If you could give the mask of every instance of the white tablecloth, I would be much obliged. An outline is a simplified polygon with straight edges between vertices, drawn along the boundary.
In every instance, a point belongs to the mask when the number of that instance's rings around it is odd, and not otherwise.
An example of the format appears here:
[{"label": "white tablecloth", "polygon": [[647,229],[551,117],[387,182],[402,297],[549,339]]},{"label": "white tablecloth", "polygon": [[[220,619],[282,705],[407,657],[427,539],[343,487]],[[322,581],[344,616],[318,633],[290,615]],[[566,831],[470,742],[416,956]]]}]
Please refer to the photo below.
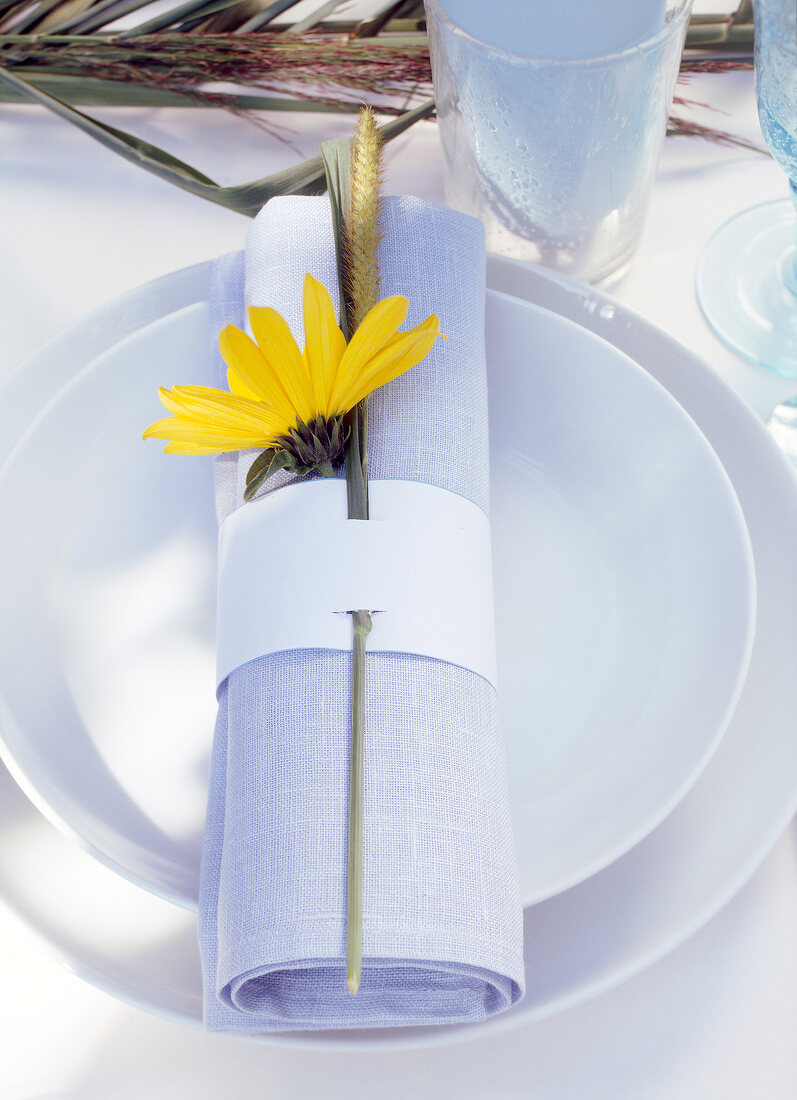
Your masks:
[{"label": "white tablecloth", "polygon": [[[453,1047],[387,1054],[322,1054],[262,1047],[195,1031],[116,1002],[59,967],[26,928],[0,907],[1,1044],[0,1095],[4,1100],[142,1100],[202,1100],[235,1094],[287,1099],[436,1097],[550,1100],[789,1100],[797,1094],[797,835],[793,825],[742,892],[710,924],[667,958],[609,993],[530,1028]],[[246,220],[159,182],[38,108],[0,106],[0,134],[3,217],[0,223],[0,312],[5,372],[83,313],[143,281],[240,246]],[[714,337],[700,316],[693,289],[694,270],[707,237],[730,215],[758,202],[787,195],[784,176],[767,157],[694,139],[669,139],[665,148],[646,228],[634,268],[613,293],[624,303],[672,333],[708,361],[762,417],[797,385],[739,360]],[[241,121],[202,110],[97,111],[98,116],[151,139],[225,184],[262,177],[315,152],[318,137],[347,134],[351,121],[335,116],[283,116],[285,145]],[[394,143],[388,151],[388,189],[443,201],[440,157],[435,124],[424,123]],[[716,104],[728,113],[703,116],[707,122],[760,142],[750,73],[697,78],[681,93]]]}]

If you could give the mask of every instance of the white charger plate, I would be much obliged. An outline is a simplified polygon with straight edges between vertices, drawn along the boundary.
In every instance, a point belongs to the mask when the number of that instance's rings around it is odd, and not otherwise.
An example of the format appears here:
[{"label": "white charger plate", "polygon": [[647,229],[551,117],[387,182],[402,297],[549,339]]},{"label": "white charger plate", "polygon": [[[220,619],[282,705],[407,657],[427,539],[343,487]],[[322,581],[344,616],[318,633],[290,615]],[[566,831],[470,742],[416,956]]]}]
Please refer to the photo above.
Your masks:
[{"label": "white charger plate", "polygon": [[[754,628],[754,568],[742,512],[726,474],[703,436],[677,403],[631,360],[587,331],[531,304],[490,291],[487,313],[493,507],[497,636],[511,803],[525,905],[552,896],[609,864],[655,827],[695,781],[728,724],[746,674]],[[87,364],[36,416],[0,469],[0,512],[17,520],[17,536],[4,548],[0,570],[0,689],[4,757],[48,813],[124,874],[182,905],[196,905],[208,755],[215,713],[213,689],[216,534],[210,463],[167,457],[140,440],[141,429],[160,415],[157,384],[212,382],[207,303],[198,301],[140,328]]]},{"label": "white charger plate", "polygon": [[[489,267],[489,282],[581,322],[625,350],[669,388],[706,434],[727,469],[744,510],[758,572],[758,615],[753,654],[743,693],[725,736],[698,782],[665,821],[632,851],[584,883],[526,911],[527,996],[515,1009],[474,1028],[314,1036],[311,1045],[392,1046],[447,1042],[529,1023],[592,997],[656,961],[708,921],[745,882],[767,854],[797,808],[797,740],[792,733],[797,708],[797,680],[792,673],[797,644],[797,560],[783,549],[797,540],[797,494],[792,472],[755,416],[709,368],[678,343],[599,292],[543,271],[494,257]],[[0,896],[68,968],[110,993],[154,1012],[195,1024],[201,1017],[201,993],[193,917],[105,869],[49,825],[5,777],[0,802]],[[34,411],[41,402],[41,383],[55,388],[71,376],[70,347],[94,356],[107,342],[92,345],[89,332],[78,327],[43,350],[3,390],[16,408]],[[146,313],[147,321],[191,298],[203,277],[199,268],[160,279],[158,306],[144,287],[103,312],[115,339],[134,329],[131,312]],[[7,404],[0,400],[0,456],[20,433]]]}]

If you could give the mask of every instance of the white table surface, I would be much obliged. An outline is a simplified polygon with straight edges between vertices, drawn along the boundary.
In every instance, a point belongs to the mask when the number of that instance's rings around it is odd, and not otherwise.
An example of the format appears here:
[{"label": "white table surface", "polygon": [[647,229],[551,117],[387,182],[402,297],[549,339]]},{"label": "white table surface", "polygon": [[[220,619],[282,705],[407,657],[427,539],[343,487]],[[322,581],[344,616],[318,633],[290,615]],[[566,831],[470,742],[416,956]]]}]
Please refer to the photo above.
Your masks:
[{"label": "white table surface", "polygon": [[[388,1054],[345,1055],[260,1047],[167,1022],[113,1000],[57,965],[31,933],[0,906],[0,1100],[139,1100],[144,1097],[201,1100],[236,1094],[279,1099],[481,1097],[493,1100],[789,1100],[797,1095],[797,834],[793,824],[743,891],[707,926],[667,958],[607,994],[530,1028],[456,1046]],[[90,309],[148,279],[241,246],[245,219],[174,189],[133,167],[39,108],[0,106],[1,189],[0,250],[0,311],[3,373]],[[668,139],[636,264],[614,293],[619,300],[672,333],[709,362],[762,417],[797,385],[738,359],[715,338],[701,318],[692,286],[696,264],[707,238],[728,216],[757,202],[786,196],[785,177],[767,157],[694,139]],[[96,112],[99,116],[163,145],[225,184],[259,178],[299,159],[296,151],[241,121],[202,110],[126,110]],[[388,189],[443,201],[440,155],[435,124],[423,123],[388,147]],[[760,142],[750,73],[696,78],[682,94],[712,102],[728,114],[702,116],[715,125]],[[302,156],[314,154],[318,137],[348,133],[349,121],[331,116],[281,116]]]}]

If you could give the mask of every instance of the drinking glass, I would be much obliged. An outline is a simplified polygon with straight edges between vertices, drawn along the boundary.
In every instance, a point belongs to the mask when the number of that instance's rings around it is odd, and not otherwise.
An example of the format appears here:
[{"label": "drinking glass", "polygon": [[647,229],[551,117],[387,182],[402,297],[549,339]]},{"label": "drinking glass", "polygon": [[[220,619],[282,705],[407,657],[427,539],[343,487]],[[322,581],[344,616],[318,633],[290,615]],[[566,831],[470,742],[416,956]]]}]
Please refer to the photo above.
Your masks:
[{"label": "drinking glass", "polygon": [[793,0],[755,0],[755,66],[759,116],[765,139],[772,155],[789,179],[790,199],[765,203],[738,214],[718,230],[707,245],[697,271],[697,296],[708,323],[727,344],[750,360],[789,377],[797,377],[797,3]]},{"label": "drinking glass", "polygon": [[[537,262],[587,282],[609,285],[627,271],[640,236],[666,127],[692,0],[629,0],[595,3],[530,0],[480,6],[451,0],[426,0],[430,46],[448,203],[484,221],[489,249],[520,259]],[[491,22],[506,30],[510,15],[518,24],[515,38],[491,33]],[[468,26],[453,19],[451,13],[467,9],[477,14]]]}]

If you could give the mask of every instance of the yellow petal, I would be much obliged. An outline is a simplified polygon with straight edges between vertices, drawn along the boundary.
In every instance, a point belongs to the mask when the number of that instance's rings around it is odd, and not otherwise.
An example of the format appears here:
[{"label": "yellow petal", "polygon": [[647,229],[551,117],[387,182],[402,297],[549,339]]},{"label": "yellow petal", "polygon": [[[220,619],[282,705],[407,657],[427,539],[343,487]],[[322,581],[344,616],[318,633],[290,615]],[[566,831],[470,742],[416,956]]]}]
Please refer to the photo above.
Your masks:
[{"label": "yellow petal", "polygon": [[346,347],[346,340],[338,325],[331,297],[326,287],[307,273],[304,280],[303,301],[305,344],[303,358],[309,376],[314,403],[318,411],[328,414],[334,411],[330,406],[330,397],[334,390],[338,368]]},{"label": "yellow petal", "polygon": [[234,432],[212,424],[192,423],[177,417],[170,417],[154,423],[143,433],[143,438],[158,438],[178,442],[194,443],[206,446],[221,446],[225,449],[245,449],[256,446],[267,446],[270,442],[269,433],[250,431]]},{"label": "yellow petal", "polygon": [[251,428],[258,429],[262,428],[270,432],[282,430],[286,424],[285,418],[264,403],[236,395],[201,387],[173,387],[172,397],[182,408],[182,415],[193,419],[208,420],[227,426],[233,430],[241,430]]},{"label": "yellow petal", "polygon": [[185,387],[175,386],[171,391],[161,387],[158,392],[161,402],[167,410],[184,419],[202,419],[208,414],[228,421],[231,428],[239,426],[235,412],[229,403],[232,397],[228,392],[205,387]]},{"label": "yellow petal", "polygon": [[[246,447],[223,445],[205,445],[182,442],[169,442],[164,448],[163,454],[207,455],[225,453],[250,449]],[[251,449],[257,449],[257,444],[256,446]]]},{"label": "yellow petal", "polygon": [[341,394],[347,392],[362,371],[366,363],[374,357],[380,350],[392,340],[399,325],[404,321],[408,308],[407,298],[397,296],[385,299],[370,310],[357,329],[344,352],[338,371],[334,393],[330,395],[334,408],[330,411],[340,411]]},{"label": "yellow petal", "polygon": [[176,417],[168,417],[157,421],[150,425],[142,434],[142,439],[155,438],[166,439],[170,439],[170,427],[179,419]]},{"label": "yellow petal", "polygon": [[237,395],[262,401],[271,406],[293,424],[295,409],[276,369],[250,337],[235,325],[228,325],[219,334],[219,349],[228,367],[227,378],[231,391]]},{"label": "yellow petal", "polygon": [[262,403],[207,387],[188,386],[159,391],[162,403],[176,415],[157,421],[146,430],[143,438],[164,438],[174,444],[169,453],[215,453],[267,446],[286,429],[284,420]]},{"label": "yellow petal", "polygon": [[234,433],[272,433],[281,431],[286,421],[263,403],[207,387],[184,387],[176,386],[170,391],[161,388],[158,393],[165,407],[186,423],[211,424],[220,429],[228,430]]},{"label": "yellow petal", "polygon": [[437,315],[432,315],[422,323],[405,333],[400,333],[368,362],[346,390],[339,392],[340,411],[345,412],[362,400],[372,391],[397,377],[422,361],[431,349],[439,335]]},{"label": "yellow petal", "polygon": [[276,310],[266,307],[250,307],[248,312],[250,324],[260,351],[273,370],[300,420],[305,422],[314,418],[316,412],[309,377],[300,352],[287,323]]},{"label": "yellow petal", "polygon": [[234,368],[228,366],[226,374],[229,391],[234,394],[256,400],[260,400],[266,403],[262,395],[246,382],[245,377],[237,372]]}]

